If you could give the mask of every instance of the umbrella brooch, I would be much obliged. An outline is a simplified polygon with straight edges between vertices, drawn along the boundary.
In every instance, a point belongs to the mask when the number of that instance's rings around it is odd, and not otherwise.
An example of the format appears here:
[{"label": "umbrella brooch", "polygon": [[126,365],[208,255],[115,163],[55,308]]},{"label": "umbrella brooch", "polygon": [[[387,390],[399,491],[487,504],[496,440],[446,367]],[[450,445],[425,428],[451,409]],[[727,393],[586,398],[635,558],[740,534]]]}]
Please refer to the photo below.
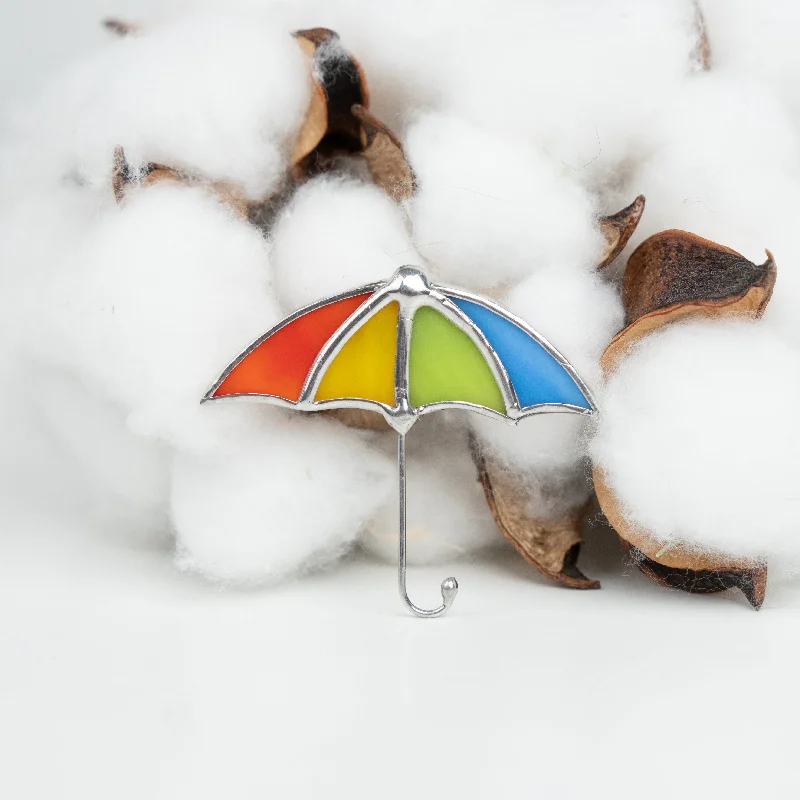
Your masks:
[{"label": "umbrella brooch", "polygon": [[325,299],[294,312],[253,343],[231,363],[204,397],[202,402],[230,398],[249,398],[303,411],[351,408],[378,411],[398,434],[399,512],[398,582],[401,598],[413,613],[422,617],[439,617],[452,606],[459,587],[455,578],[448,578],[441,583],[442,605],[427,611],[410,602],[406,586],[406,434],[421,415],[444,409],[468,409],[515,424],[524,417],[545,412],[571,412],[590,416],[596,409],[590,392],[569,362],[537,332],[490,300],[460,290],[432,285],[418,268],[406,266],[397,270],[390,280],[371,284]]}]

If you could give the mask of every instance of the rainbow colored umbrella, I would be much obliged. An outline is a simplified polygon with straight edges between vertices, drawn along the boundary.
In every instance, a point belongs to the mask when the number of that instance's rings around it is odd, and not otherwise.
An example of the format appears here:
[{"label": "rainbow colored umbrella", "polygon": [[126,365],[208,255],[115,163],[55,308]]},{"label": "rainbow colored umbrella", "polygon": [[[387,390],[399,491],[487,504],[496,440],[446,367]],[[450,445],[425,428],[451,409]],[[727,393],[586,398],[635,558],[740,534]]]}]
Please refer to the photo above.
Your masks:
[{"label": "rainbow colored umbrella", "polygon": [[401,267],[389,281],[371,284],[299,309],[253,343],[229,365],[202,401],[248,397],[303,411],[350,408],[379,411],[397,432],[400,498],[398,575],[401,597],[414,614],[426,617],[440,616],[452,605],[459,587],[454,577],[441,582],[442,606],[425,611],[409,601],[406,587],[406,503],[405,436],[419,416],[443,409],[463,408],[499,418],[514,424],[524,417],[543,412],[571,412],[588,415],[596,410],[589,391],[568,361],[537,332],[493,302],[464,291],[432,285],[418,268]]}]

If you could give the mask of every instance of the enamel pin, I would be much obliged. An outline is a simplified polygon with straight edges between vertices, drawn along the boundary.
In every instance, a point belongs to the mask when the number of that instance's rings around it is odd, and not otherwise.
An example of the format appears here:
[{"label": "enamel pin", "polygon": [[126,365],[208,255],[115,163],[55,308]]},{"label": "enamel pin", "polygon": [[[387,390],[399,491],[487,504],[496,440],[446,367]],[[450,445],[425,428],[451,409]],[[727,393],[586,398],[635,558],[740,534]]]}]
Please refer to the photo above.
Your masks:
[{"label": "enamel pin", "polygon": [[455,577],[441,582],[442,605],[432,610],[420,609],[409,600],[406,587],[406,495],[405,436],[419,416],[443,409],[468,409],[513,423],[537,413],[566,412],[591,415],[596,409],[589,391],[568,361],[545,339],[519,319],[491,301],[463,291],[432,285],[417,267],[401,267],[389,281],[372,284],[318,302],[294,312],[248,347],[223,373],[202,401],[247,397],[303,411],[350,408],[378,411],[398,435],[399,505],[399,546],[398,579],[401,598],[414,614],[424,617],[441,617],[453,603],[459,588]]}]

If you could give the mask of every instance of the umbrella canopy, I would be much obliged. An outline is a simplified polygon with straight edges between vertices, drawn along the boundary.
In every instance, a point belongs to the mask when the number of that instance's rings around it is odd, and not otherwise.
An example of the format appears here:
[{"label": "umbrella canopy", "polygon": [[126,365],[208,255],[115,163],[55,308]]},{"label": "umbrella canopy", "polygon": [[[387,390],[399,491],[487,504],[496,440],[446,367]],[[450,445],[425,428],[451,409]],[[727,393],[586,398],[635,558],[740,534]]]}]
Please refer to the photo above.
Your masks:
[{"label": "umbrella canopy", "polygon": [[531,414],[556,411],[589,414],[595,409],[590,393],[568,361],[537,332],[493,302],[463,291],[431,285],[418,269],[404,266],[387,282],[373,284],[308,306],[289,316],[246,349],[223,373],[203,400],[231,397],[250,397],[306,411],[346,407],[378,410],[399,433],[406,433],[420,415],[447,408],[465,408],[515,422]]}]

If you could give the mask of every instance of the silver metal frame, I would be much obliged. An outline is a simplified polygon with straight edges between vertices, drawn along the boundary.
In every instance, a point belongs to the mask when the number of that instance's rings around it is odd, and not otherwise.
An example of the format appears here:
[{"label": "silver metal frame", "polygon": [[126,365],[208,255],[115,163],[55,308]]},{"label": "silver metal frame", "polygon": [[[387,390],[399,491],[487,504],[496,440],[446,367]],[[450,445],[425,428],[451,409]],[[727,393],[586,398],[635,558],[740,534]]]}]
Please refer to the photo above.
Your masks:
[{"label": "silver metal frame", "polygon": [[[337,408],[355,408],[380,412],[398,435],[399,494],[400,500],[398,578],[401,598],[415,615],[433,618],[444,614],[452,604],[459,588],[455,578],[447,578],[441,585],[443,605],[431,610],[420,609],[409,600],[406,588],[406,491],[405,436],[420,416],[444,409],[466,409],[516,425],[519,420],[535,414],[562,412],[590,415],[596,411],[596,405],[589,389],[566,358],[542,336],[523,321],[494,302],[465,291],[432,285],[417,267],[407,266],[399,268],[389,281],[373,283],[314,303],[296,311],[251,344],[226,369],[200,401],[242,399],[255,400],[303,411],[319,411]],[[414,313],[423,306],[434,308],[470,337],[486,360],[501,391],[506,407],[506,413],[465,401],[438,402],[412,408],[408,396],[410,351]],[[340,326],[321,349],[309,370],[297,402],[279,396],[250,393],[213,397],[215,393],[234,368],[268,338],[287,325],[304,315],[325,306],[361,294],[371,294]],[[560,402],[522,407],[503,363],[479,327],[452,301],[451,297],[475,303],[509,320],[541,345],[568,373],[587,399],[590,409]],[[318,401],[314,399],[328,367],[357,329],[393,301],[398,303],[397,347],[395,365],[395,406],[361,398],[349,397]]]}]

